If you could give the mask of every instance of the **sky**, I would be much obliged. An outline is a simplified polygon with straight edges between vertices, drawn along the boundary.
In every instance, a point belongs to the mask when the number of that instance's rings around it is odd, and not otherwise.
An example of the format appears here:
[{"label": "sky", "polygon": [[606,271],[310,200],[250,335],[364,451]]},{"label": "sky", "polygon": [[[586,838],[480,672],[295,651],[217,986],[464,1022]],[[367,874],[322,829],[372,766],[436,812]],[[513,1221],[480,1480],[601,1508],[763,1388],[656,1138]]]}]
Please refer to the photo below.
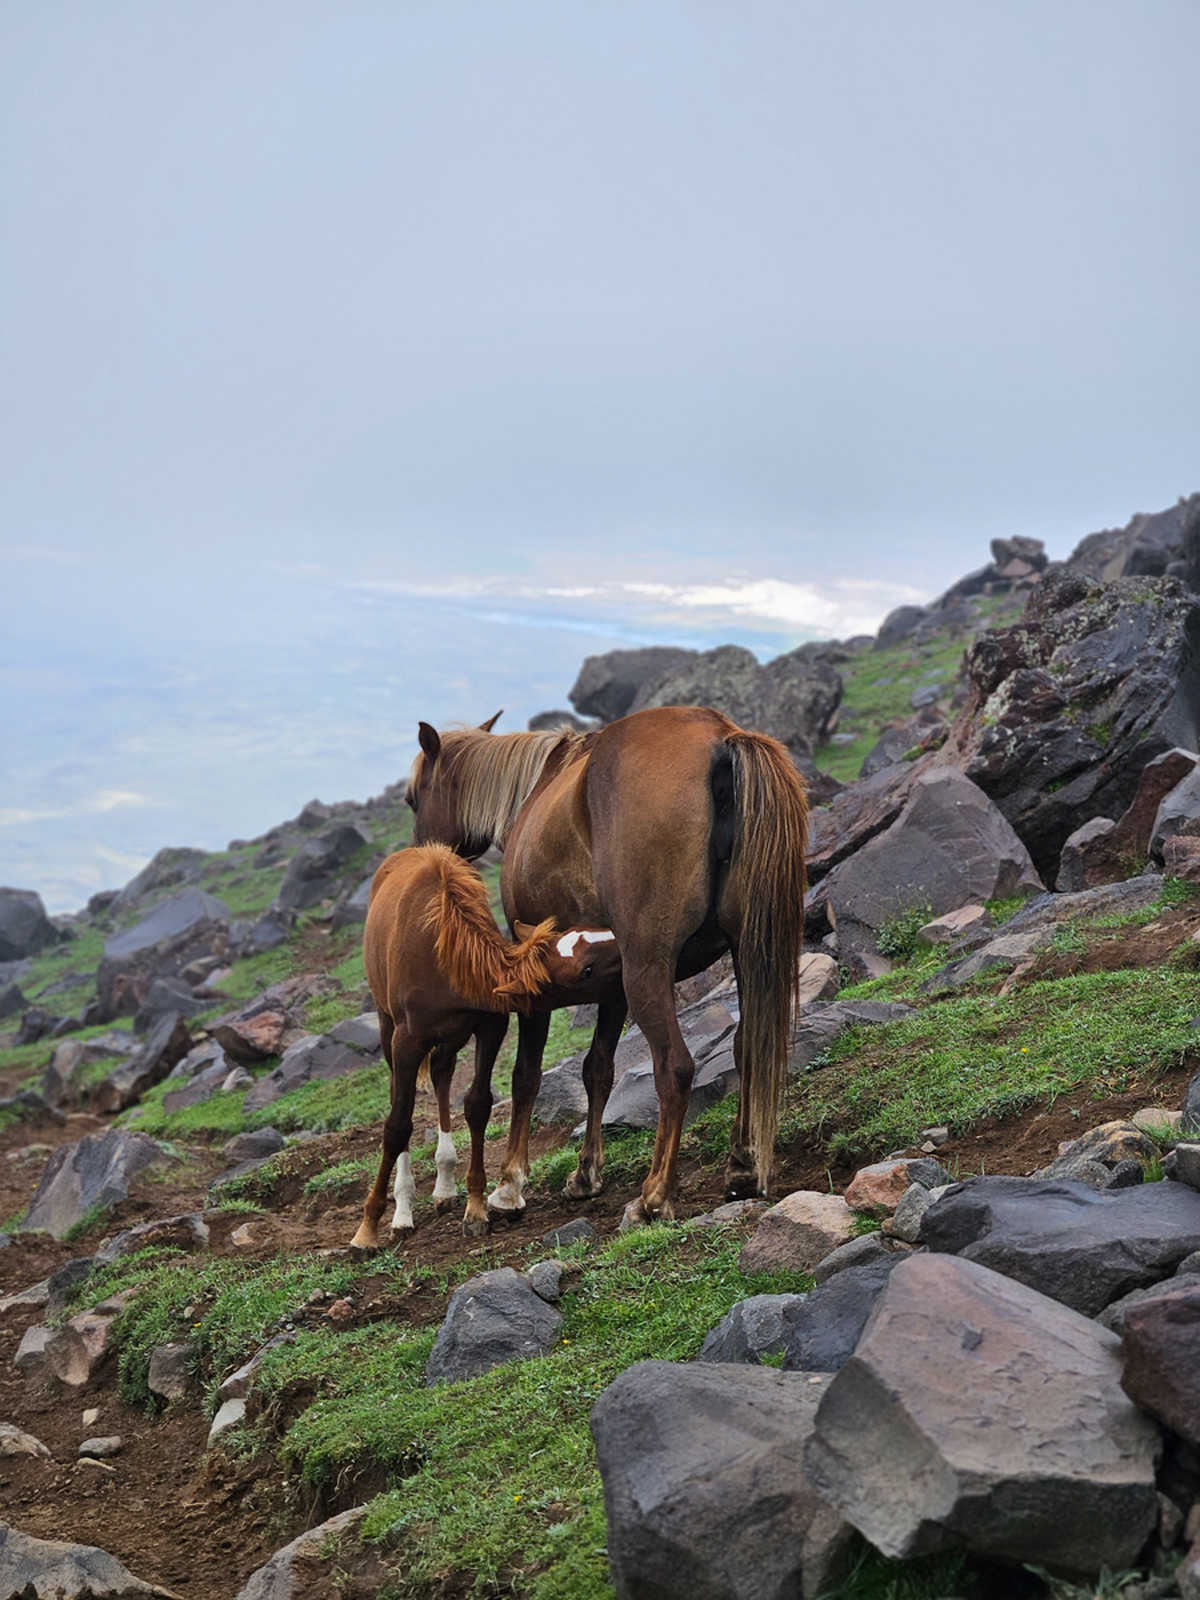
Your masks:
[{"label": "sky", "polygon": [[303,3],[55,4],[0,6],[0,881],[35,887],[60,911],[126,879],[162,843],[216,846],[292,815],[308,799],[375,793],[408,766],[418,717],[478,720],[505,703],[507,727],[563,699],[585,654],[637,642],[745,643],[765,657],[807,638],[870,631],[894,604],[929,597],[985,559],[992,536],[1031,533],[1063,556],[1081,536],[1200,488],[1200,207],[1198,197],[1200,10],[1192,0],[1010,0],[1002,7],[938,0],[748,3]]}]

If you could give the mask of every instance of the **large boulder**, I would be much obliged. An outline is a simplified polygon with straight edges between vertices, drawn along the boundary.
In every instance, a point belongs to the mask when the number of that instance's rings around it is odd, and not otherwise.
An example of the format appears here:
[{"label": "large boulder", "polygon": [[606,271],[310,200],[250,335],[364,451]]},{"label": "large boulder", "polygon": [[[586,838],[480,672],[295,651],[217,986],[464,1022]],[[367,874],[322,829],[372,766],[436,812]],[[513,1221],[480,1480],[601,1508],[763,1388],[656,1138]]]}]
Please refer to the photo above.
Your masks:
[{"label": "large boulder", "polygon": [[1158,513],[1136,513],[1124,528],[1098,531],[1082,539],[1065,563],[1067,569],[1107,583],[1119,578],[1140,575],[1163,575],[1174,561],[1187,559],[1188,529],[1200,504],[1200,495],[1193,495]]},{"label": "large boulder", "polygon": [[208,1034],[219,1043],[233,1062],[248,1066],[257,1064],[279,1053],[305,1035],[303,1020],[305,1008],[311,999],[330,996],[338,991],[338,981],[322,973],[298,974],[273,984],[238,1009],[219,1018],[208,1026]]},{"label": "large boulder", "polygon": [[341,1513],[301,1534],[279,1550],[261,1567],[257,1569],[238,1593],[235,1600],[302,1600],[325,1587],[318,1574],[325,1569],[340,1540],[355,1533],[365,1513],[365,1507],[360,1506]]},{"label": "large boulder", "polygon": [[1168,1277],[1185,1257],[1200,1247],[1200,1193],[1178,1183],[1154,1183],[1131,1188],[1098,1190],[1074,1181],[981,1176],[950,1187],[923,1215],[920,1235],[930,1251],[950,1253],[983,1264],[1091,1317],[1123,1295]]},{"label": "large boulder", "polygon": [[1028,848],[1039,871],[1052,880],[1065,839],[1082,823],[1096,816],[1119,818],[1134,799],[1141,773],[1150,761],[1176,747],[1195,749],[1200,738],[1200,603],[1172,578],[1124,578],[1103,586],[1075,572],[1052,569],[1032,596],[1024,618],[1014,626],[982,635],[968,654],[969,695],[939,759],[959,766],[997,804]]},{"label": "large boulder", "polygon": [[192,960],[207,956],[223,957],[229,948],[229,914],[224,902],[196,888],[188,888],[157,905],[143,920],[107,940],[97,975],[98,997],[103,1019],[136,1011],[144,1002],[154,977],[177,977]]},{"label": "large boulder", "polygon": [[60,1541],[41,1540],[24,1534],[7,1523],[0,1522],[0,1595],[13,1600],[141,1600],[145,1597],[155,1597],[159,1600],[180,1600],[172,1592],[138,1579],[115,1558],[97,1547]]},{"label": "large boulder", "polygon": [[35,891],[0,886],[0,961],[14,962],[35,954],[57,939],[55,930],[46,913],[41,897]]},{"label": "large boulder", "polygon": [[159,850],[149,863],[116,894],[107,908],[110,914],[120,916],[130,911],[153,894],[166,889],[190,883],[199,876],[209,858],[205,851],[188,847],[166,847]]},{"label": "large boulder", "polygon": [[750,1296],[736,1303],[710,1331],[695,1359],[701,1362],[759,1365],[764,1355],[781,1355],[786,1347],[788,1334],[785,1314],[790,1307],[805,1300],[804,1294]]},{"label": "large boulder", "polygon": [[[692,1083],[687,1116],[689,1122],[737,1087],[737,1072],[733,1060],[731,1043],[737,1020],[720,1000],[705,997],[679,1015],[680,1029],[696,1064],[696,1072]],[[646,1129],[657,1127],[659,1110],[649,1046],[639,1031],[635,1039],[624,1039],[617,1052],[622,1058],[612,1091],[604,1109],[602,1120],[604,1127]]]},{"label": "large boulder", "polygon": [[838,1371],[853,1354],[868,1318],[892,1271],[903,1257],[888,1253],[865,1263],[845,1268],[817,1285],[812,1292],[787,1310],[785,1317],[786,1329],[784,1371]]},{"label": "large boulder", "polygon": [[1123,1387],[1136,1403],[1195,1446],[1200,1446],[1200,1278],[1190,1277],[1173,1280],[1128,1307],[1122,1320]]},{"label": "large boulder", "polygon": [[786,1271],[809,1272],[825,1257],[853,1236],[856,1218],[841,1196],[819,1191],[794,1191],[764,1212],[755,1229],[744,1245],[739,1257],[739,1270],[745,1274]]},{"label": "large boulder", "polygon": [[191,1038],[185,1021],[179,1013],[172,1011],[160,1017],[152,1027],[141,1047],[132,1054],[92,1091],[91,1102],[94,1109],[103,1113],[116,1112],[137,1101],[145,1090],[167,1077],[173,1067],[187,1055],[191,1045]]},{"label": "large boulder", "polygon": [[586,658],[568,698],[582,716],[610,722],[627,714],[632,708],[639,691],[658,682],[670,672],[696,658],[697,651],[668,647],[648,647],[643,649],[614,651]]},{"label": "large boulder", "polygon": [[479,1275],[462,1284],[452,1295],[445,1318],[427,1362],[425,1383],[454,1382],[477,1376],[498,1365],[543,1355],[554,1346],[563,1318],[536,1293],[524,1276],[505,1266]]},{"label": "large boulder", "polygon": [[1148,763],[1142,772],[1134,798],[1122,816],[1115,822],[1108,818],[1093,817],[1076,829],[1064,842],[1055,889],[1061,892],[1072,892],[1122,880],[1141,870],[1150,857],[1161,862],[1164,837],[1179,831],[1178,823],[1167,828],[1157,841],[1157,851],[1151,849],[1159,815],[1170,815],[1168,799],[1177,788],[1182,792],[1200,757],[1191,751],[1172,749]]},{"label": "large boulder", "polygon": [[832,869],[822,886],[837,929],[842,961],[873,950],[886,923],[919,908],[937,916],[971,902],[1035,893],[1044,889],[1026,848],[996,806],[960,771],[936,768],[918,777],[899,816],[889,827]]},{"label": "large boulder", "polygon": [[828,1379],[786,1375],[763,1367],[687,1365],[652,1360],[628,1368],[598,1398],[590,1416],[607,1513],[607,1548],[612,1582],[620,1600],[810,1600],[824,1591],[851,1548],[851,1530],[812,1488],[803,1465],[805,1447]]},{"label": "large boulder", "polygon": [[363,853],[370,844],[369,836],[353,822],[341,821],[333,824],[303,843],[292,856],[276,899],[276,905],[282,909],[294,911],[311,907],[329,896],[348,876],[356,882],[362,871],[355,873],[353,867],[361,868]]},{"label": "large boulder", "polygon": [[730,644],[700,655],[639,691],[632,709],[674,705],[700,705],[714,707],[740,725],[777,737],[795,755],[806,755],[833,730],[842,694],[842,678],[830,664],[791,652],[777,657],[762,667],[751,651]]},{"label": "large boulder", "polygon": [[379,1048],[364,1050],[341,1042],[328,1035],[308,1035],[301,1038],[286,1051],[278,1065],[250,1088],[242,1107],[247,1114],[272,1104],[284,1094],[312,1080],[327,1081],[367,1065],[376,1058]]},{"label": "large boulder", "polygon": [[818,1489],[885,1555],[898,1559],[963,1545],[980,1554],[1094,1573],[1133,1565],[1158,1518],[1155,1472],[1161,1444],[1158,1427],[1134,1407],[1120,1387],[1120,1341],[1087,1318],[971,1261],[916,1254],[894,1269],[853,1355],[831,1383],[821,1402],[804,1462]]},{"label": "large boulder", "polygon": [[128,1198],[130,1180],[150,1165],[168,1158],[166,1150],[144,1135],[124,1130],[112,1129],[101,1135],[94,1135],[56,1149],[49,1159],[19,1231],[46,1231],[60,1239],[91,1210],[110,1207]]}]

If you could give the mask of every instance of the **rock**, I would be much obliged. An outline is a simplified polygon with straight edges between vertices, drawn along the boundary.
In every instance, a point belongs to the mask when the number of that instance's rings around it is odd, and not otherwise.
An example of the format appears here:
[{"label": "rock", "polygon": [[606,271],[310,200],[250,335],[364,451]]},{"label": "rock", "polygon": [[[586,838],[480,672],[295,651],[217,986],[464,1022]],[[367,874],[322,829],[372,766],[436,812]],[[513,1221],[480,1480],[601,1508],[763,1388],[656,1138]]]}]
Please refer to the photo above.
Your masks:
[{"label": "rock", "polygon": [[60,1125],[65,1122],[65,1115],[56,1108],[50,1106],[39,1093],[31,1090],[21,1090],[15,1096],[0,1098],[0,1112],[7,1112],[24,1121],[49,1121]]},{"label": "rock", "polygon": [[230,1163],[238,1163],[248,1160],[267,1157],[284,1148],[284,1137],[272,1126],[240,1133],[232,1137],[222,1148],[222,1154]]},{"label": "rock", "polygon": [[868,1265],[879,1260],[890,1258],[893,1253],[887,1246],[879,1233],[868,1233],[852,1238],[825,1257],[812,1269],[812,1277],[818,1285],[850,1267]]},{"label": "rock", "polygon": [[688,1226],[693,1229],[706,1229],[741,1225],[756,1219],[769,1208],[765,1201],[753,1198],[726,1202],[707,1213],[688,1219]]},{"label": "rock", "polygon": [[23,1290],[12,1292],[0,1298],[0,1313],[5,1313],[15,1308],[42,1308],[48,1304],[50,1296],[49,1278],[30,1285]]},{"label": "rock", "polygon": [[21,1339],[13,1359],[14,1364],[19,1370],[30,1376],[38,1376],[47,1370],[46,1347],[55,1330],[39,1325],[28,1327]]},{"label": "rock", "polygon": [[1178,1142],[1165,1160],[1165,1174],[1174,1181],[1184,1183],[1194,1190],[1200,1190],[1200,1143]]},{"label": "rock", "polygon": [[343,821],[334,823],[303,843],[291,858],[276,900],[277,908],[294,911],[308,908],[327,898],[345,875],[348,868],[370,844],[369,836],[353,823]]},{"label": "rock", "polygon": [[120,1308],[109,1311],[98,1308],[81,1313],[54,1330],[44,1349],[48,1368],[60,1382],[76,1388],[86,1385],[105,1362],[110,1352],[110,1331]]},{"label": "rock", "polygon": [[171,1591],[141,1581],[112,1556],[93,1546],[32,1538],[5,1523],[0,1523],[0,1594],[18,1600],[137,1600],[141,1597],[151,1597],[155,1600],[180,1600]]},{"label": "rock", "polygon": [[1128,1307],[1123,1320],[1122,1352],[1124,1361],[1121,1383],[1133,1402],[1194,1445],[1200,1444],[1200,1279],[1175,1279],[1138,1303]]},{"label": "rock", "polygon": [[1143,1171],[1158,1159],[1158,1149],[1145,1133],[1130,1122],[1117,1120],[1099,1126],[1072,1142],[1064,1152],[1034,1174],[1035,1178],[1066,1178],[1089,1182],[1089,1168],[1097,1163],[1101,1169],[1100,1179],[1093,1187],[1108,1187],[1114,1169],[1126,1160],[1134,1160]]},{"label": "rock", "polygon": [[114,915],[121,916],[130,911],[153,893],[193,881],[200,875],[208,859],[205,851],[186,847],[166,847],[159,850],[149,863],[116,894],[108,907]]},{"label": "rock", "polygon": [[762,1367],[686,1364],[640,1362],[623,1373],[598,1397],[590,1421],[604,1490],[610,1574],[619,1600],[684,1597],[688,1600],[793,1600],[824,1592],[852,1546],[848,1528],[811,1489],[803,1465],[804,1450],[827,1379],[797,1378]]},{"label": "rock", "polygon": [[163,1097],[162,1104],[164,1111],[170,1113],[193,1106],[206,1103],[218,1093],[224,1092],[225,1086],[233,1070],[229,1062],[221,1048],[217,1046],[214,1058],[198,1073],[193,1076],[179,1088],[168,1091]]},{"label": "rock", "polygon": [[84,1410],[81,1415],[82,1424],[85,1430],[95,1425],[101,1414],[99,1407],[92,1407]]},{"label": "rock", "polygon": [[568,1269],[564,1263],[552,1259],[538,1262],[526,1271],[525,1277],[530,1286],[539,1297],[548,1303],[557,1303],[561,1298]]},{"label": "rock", "polygon": [[900,1254],[889,1252],[865,1264],[849,1267],[826,1279],[785,1313],[786,1343],[783,1370],[836,1372],[852,1355],[873,1307],[890,1274],[903,1258]]},{"label": "rock", "polygon": [[326,1036],[336,1042],[354,1049],[371,1058],[378,1056],[381,1050],[378,1014],[372,1010],[350,1018],[344,1019],[329,1029]]},{"label": "rock", "polygon": [[1175,748],[1155,758],[1144,767],[1133,800],[1118,821],[1108,826],[1107,819],[1094,818],[1075,831],[1064,844],[1056,888],[1060,890],[1081,890],[1099,884],[1120,881],[1141,870],[1151,853],[1151,840],[1158,811],[1172,790],[1193,772],[1198,759],[1196,752]]},{"label": "rock", "polygon": [[1065,840],[1082,822],[1096,816],[1120,817],[1133,801],[1142,771],[1150,761],[1176,747],[1195,748],[1198,742],[1194,706],[1200,705],[1200,665],[1191,659],[1195,601],[1175,580],[1155,578],[1121,579],[1104,586],[1063,568],[1046,574],[1016,626],[982,635],[967,654],[970,695],[940,756],[958,766],[994,800],[1028,847],[1038,870],[1052,878]]},{"label": "rock", "polygon": [[88,1438],[80,1444],[77,1455],[97,1460],[109,1458],[119,1453],[123,1447],[123,1438],[118,1435]]},{"label": "rock", "polygon": [[968,935],[991,928],[991,918],[985,907],[978,903],[960,907],[928,922],[919,929],[918,938],[927,945],[949,945]]},{"label": "rock", "polygon": [[340,899],[334,910],[331,921],[333,929],[360,924],[365,921],[370,899],[370,892],[374,877],[373,871],[361,880],[355,888]]},{"label": "rock", "polygon": [[751,651],[730,644],[702,653],[669,672],[655,684],[643,686],[635,698],[632,710],[679,705],[709,705],[739,724],[778,738],[795,755],[807,755],[833,731],[842,694],[842,679],[833,666],[793,652],[778,656],[763,667]]},{"label": "rock", "polygon": [[263,1358],[268,1351],[294,1342],[297,1336],[295,1331],[285,1330],[272,1338],[247,1361],[224,1378],[219,1387],[219,1394],[222,1401],[246,1398],[250,1392],[254,1377],[262,1364]]},{"label": "rock", "polygon": [[526,726],[528,731],[540,731],[563,730],[575,732],[585,732],[593,730],[597,725],[594,721],[584,719],[567,710],[553,709],[538,713],[529,718]]},{"label": "rock", "polygon": [[195,1385],[196,1346],[189,1342],[172,1342],[156,1348],[151,1354],[147,1384],[150,1392],[170,1401],[184,1398]]},{"label": "rock", "polygon": [[18,984],[14,983],[0,984],[0,1019],[15,1015],[27,1007],[28,1001]]},{"label": "rock", "polygon": [[1063,844],[1055,886],[1057,892],[1076,892],[1101,883],[1115,881],[1122,875],[1116,868],[1111,840],[1118,824],[1111,818],[1096,817],[1083,824],[1068,836]]},{"label": "rock", "polygon": [[108,939],[97,975],[98,997],[104,1019],[138,1008],[146,997],[152,978],[177,976],[187,964],[201,956],[224,956],[229,943],[229,913],[224,903],[196,888],[189,888],[157,905],[144,920]]},{"label": "rock", "polygon": [[169,1248],[189,1252],[207,1249],[210,1241],[210,1230],[202,1213],[185,1213],[162,1218],[155,1218],[122,1231],[102,1243],[95,1257],[98,1264],[107,1264],[124,1255],[146,1248]]},{"label": "rock", "polygon": [[821,1056],[839,1036],[849,1028],[879,1025],[901,1020],[916,1013],[914,1008],[900,1003],[872,1001],[836,1001],[810,1007],[797,1018],[789,1048],[788,1067],[789,1075],[799,1075]]},{"label": "rock", "polygon": [[94,1264],[94,1257],[83,1257],[71,1260],[55,1270],[47,1281],[47,1297],[45,1301],[48,1319],[55,1319],[68,1307],[76,1291],[90,1277]]},{"label": "rock", "polygon": [[1043,887],[1025,847],[997,807],[959,771],[939,768],[917,777],[905,806],[895,822],[830,872],[823,887],[836,923],[842,957],[859,948],[875,949],[880,931],[890,921],[920,906],[939,916],[971,902],[1035,892]]},{"label": "rock", "polygon": [[[929,769],[935,757],[928,755],[916,761],[889,766],[843,790],[828,803],[814,808],[810,814],[808,869],[810,885],[818,885],[833,867],[856,852],[886,829],[901,813],[919,776]],[[818,937],[826,930],[813,925],[812,909],[807,906],[807,924],[811,934]]]},{"label": "rock", "polygon": [[[729,1009],[718,1000],[707,996],[678,1015],[679,1028],[696,1064],[685,1125],[737,1087],[737,1075],[732,1056],[731,1039],[737,1023]],[[603,1112],[602,1123],[604,1127],[646,1129],[657,1127],[659,1110],[649,1046],[639,1030],[631,1030],[620,1043],[615,1054],[615,1085]]]},{"label": "rock", "polygon": [[[238,922],[231,927],[231,944],[238,954],[244,956],[264,953],[285,943],[290,936],[295,920],[295,912],[278,907],[272,907],[252,923]],[[216,974],[208,982],[215,985]]]},{"label": "rock", "polygon": [[801,956],[798,968],[797,991],[797,1008],[832,999],[837,993],[840,986],[839,964],[829,955],[821,952],[806,952]]},{"label": "rock", "polygon": [[246,1114],[272,1104],[284,1094],[304,1083],[315,1080],[330,1080],[367,1065],[369,1059],[361,1052],[322,1035],[308,1035],[291,1046],[275,1069],[257,1082],[247,1093],[242,1107]]},{"label": "rock", "polygon": [[1200,1256],[1196,1256],[1196,1266],[1188,1273],[1186,1260],[1180,1266],[1173,1277],[1145,1288],[1134,1290],[1113,1302],[1095,1318],[1098,1323],[1119,1338],[1123,1336],[1126,1316],[1132,1307],[1177,1287],[1187,1278],[1200,1278]]},{"label": "rock", "polygon": [[166,1077],[173,1066],[187,1054],[192,1042],[186,1023],[180,1013],[172,1011],[160,1016],[151,1028],[142,1047],[92,1091],[91,1106],[100,1113],[116,1112],[137,1101],[146,1090]]},{"label": "rock", "polygon": [[738,1267],[743,1274],[785,1271],[808,1272],[834,1249],[848,1240],[853,1234],[855,1216],[840,1196],[814,1191],[798,1191],[787,1196],[766,1211],[740,1253]]},{"label": "rock", "polygon": [[1169,877],[1192,883],[1200,882],[1200,837],[1180,834],[1166,840],[1163,853],[1163,872]]},{"label": "rock", "polygon": [[224,1401],[215,1414],[208,1434],[207,1447],[211,1448],[224,1433],[241,1423],[245,1417],[247,1408],[245,1398],[232,1398]]},{"label": "rock", "polygon": [[895,608],[887,614],[880,626],[874,641],[874,648],[879,649],[887,648],[912,634],[927,620],[930,614],[927,608],[922,606],[906,604]]},{"label": "rock", "polygon": [[0,961],[17,961],[36,954],[48,945],[56,941],[55,929],[46,914],[42,899],[35,891],[0,886]]},{"label": "rock", "polygon": [[157,1020],[168,1013],[175,1013],[186,1019],[204,1008],[205,1002],[196,999],[189,984],[181,978],[155,978],[150,982],[146,995],[134,1017],[133,1030],[138,1036],[147,1033]]},{"label": "rock", "polygon": [[991,541],[991,550],[994,563],[1000,568],[1015,560],[1019,560],[1034,571],[1043,571],[1048,562],[1043,541],[1027,536],[1014,536],[1007,538],[996,538]]},{"label": "rock", "polygon": [[1149,853],[1151,861],[1162,862],[1167,842],[1179,836],[1192,834],[1200,820],[1200,769],[1195,766],[1162,798],[1155,815],[1149,845]]},{"label": "rock", "polygon": [[583,1055],[577,1055],[544,1072],[533,1109],[534,1122],[542,1126],[562,1126],[573,1128],[586,1113],[588,1102],[586,1089],[582,1080]]},{"label": "rock", "polygon": [[51,1453],[47,1446],[34,1436],[23,1431],[11,1423],[0,1423],[0,1458],[27,1456],[43,1459],[51,1459]]},{"label": "rock", "polygon": [[1181,1109],[1181,1118],[1179,1126],[1180,1135],[1189,1135],[1200,1132],[1200,1071],[1190,1080]]},{"label": "rock", "polygon": [[540,1243],[551,1248],[558,1248],[581,1241],[590,1242],[598,1237],[597,1230],[587,1218],[582,1216],[573,1219],[550,1230],[541,1237]]},{"label": "rock", "polygon": [[934,707],[926,707],[912,718],[890,724],[884,728],[875,744],[864,759],[859,772],[859,781],[872,777],[888,768],[939,747],[949,731],[948,724]]},{"label": "rock", "polygon": [[93,1208],[107,1208],[128,1198],[130,1181],[150,1165],[168,1159],[167,1152],[146,1136],[130,1131],[112,1129],[101,1135],[94,1135],[58,1148],[49,1159],[21,1227],[22,1232],[45,1230],[60,1239]]},{"label": "rock", "polygon": [[649,647],[635,650],[620,650],[586,658],[568,698],[581,716],[609,722],[626,715],[632,708],[639,691],[660,681],[670,672],[696,659],[698,651],[669,647]]},{"label": "rock", "polygon": [[1182,1119],[1182,1111],[1156,1107],[1146,1107],[1138,1110],[1131,1119],[1132,1124],[1150,1137],[1159,1148],[1172,1142],[1177,1138]]},{"label": "rock", "polygon": [[509,1267],[491,1270],[465,1282],[454,1292],[426,1366],[425,1379],[427,1385],[473,1377],[503,1363],[542,1355],[555,1345],[562,1317],[541,1299],[522,1276]]},{"label": "rock", "polygon": [[944,1186],[928,1189],[919,1184],[912,1184],[901,1198],[891,1219],[890,1226],[891,1237],[914,1245],[920,1240],[923,1217],[933,1202],[943,1192]]},{"label": "rock", "polygon": [[949,1175],[938,1163],[925,1158],[900,1157],[874,1163],[858,1170],[845,1193],[846,1204],[853,1210],[878,1215],[890,1215],[913,1183],[927,1189],[949,1182]]},{"label": "rock", "polygon": [[367,1507],[357,1507],[343,1512],[304,1532],[277,1552],[261,1567],[256,1570],[236,1596],[236,1600],[305,1600],[314,1593],[312,1563],[328,1558],[340,1540],[358,1528]]},{"label": "rock", "polygon": [[18,1047],[34,1043],[51,1034],[59,1020],[40,1006],[31,1006],[23,1014],[14,1042]]},{"label": "rock", "polygon": [[1168,1277],[1184,1257],[1200,1247],[1200,1196],[1185,1186],[1172,1183],[1097,1191],[1071,1181],[989,1177],[952,1185],[929,1209],[922,1220],[921,1237],[931,1251],[957,1254],[1000,1272],[1092,1318],[1125,1293]]},{"label": "rock", "polygon": [[822,1400],[804,1461],[815,1486],[886,1556],[904,1559],[954,1545],[981,1554],[1091,1573],[1130,1566],[1158,1519],[1154,1473],[1161,1444],[1156,1426],[1138,1413],[1119,1388],[1120,1359],[1117,1339],[1084,1317],[971,1261],[919,1254],[902,1261],[889,1279],[854,1354],[834,1379]]},{"label": "rock", "polygon": [[787,1341],[786,1309],[806,1299],[804,1295],[783,1294],[751,1296],[736,1303],[707,1335],[695,1360],[702,1362],[759,1365],[764,1354],[783,1354]]}]

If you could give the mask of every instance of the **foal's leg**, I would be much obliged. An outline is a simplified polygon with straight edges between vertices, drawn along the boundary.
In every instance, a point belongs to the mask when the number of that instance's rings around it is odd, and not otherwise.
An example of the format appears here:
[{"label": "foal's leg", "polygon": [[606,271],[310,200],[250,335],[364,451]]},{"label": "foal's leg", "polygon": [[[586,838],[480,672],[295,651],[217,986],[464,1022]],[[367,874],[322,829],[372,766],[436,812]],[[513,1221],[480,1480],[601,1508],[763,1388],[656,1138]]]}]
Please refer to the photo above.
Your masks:
[{"label": "foal's leg", "polygon": [[518,1017],[518,1046],[512,1081],[512,1111],[505,1158],[502,1166],[500,1180],[487,1203],[489,1219],[515,1222],[525,1208],[524,1190],[527,1185],[529,1133],[532,1109],[540,1087],[542,1072],[541,1066],[550,1020],[549,1011]]},{"label": "foal's leg", "polygon": [[569,1198],[582,1199],[599,1193],[604,1185],[602,1177],[604,1154],[602,1115],[611,1091],[614,1072],[614,1054],[627,1012],[627,1002],[622,988],[613,999],[601,1000],[592,1042],[583,1063],[582,1074],[588,1098],[587,1126],[577,1168],[567,1181],[564,1191]]},{"label": "foal's leg", "polygon": [[361,1249],[378,1247],[378,1224],[386,1202],[388,1183],[392,1170],[396,1166],[396,1211],[392,1226],[395,1233],[412,1232],[412,1199],[414,1192],[408,1148],[411,1136],[417,1072],[426,1052],[423,1043],[400,1025],[391,1033],[391,1107],[384,1125],[381,1158],[377,1176],[364,1205],[363,1220],[351,1243]]},{"label": "foal's leg", "polygon": [[430,1065],[431,1075],[436,1093],[439,1113],[439,1130],[435,1160],[436,1177],[433,1195],[436,1213],[442,1214],[453,1207],[457,1199],[457,1188],[455,1175],[457,1155],[451,1130],[450,1094],[457,1051],[447,1046],[439,1046],[433,1053]]},{"label": "foal's leg", "polygon": [[652,1054],[655,1086],[659,1103],[659,1121],[650,1171],[643,1184],[641,1196],[626,1206],[621,1227],[629,1227],[656,1219],[673,1220],[677,1155],[695,1067],[677,1021],[673,989],[674,953],[666,964],[658,961],[631,968],[626,952],[625,985],[632,1015],[649,1043]]},{"label": "foal's leg", "polygon": [[475,1063],[473,1079],[464,1101],[464,1114],[471,1134],[471,1148],[467,1179],[468,1197],[462,1231],[469,1237],[487,1234],[490,1216],[484,1198],[485,1185],[484,1140],[492,1103],[491,1078],[495,1060],[507,1031],[508,1019],[506,1014],[480,1013],[475,1035]]}]

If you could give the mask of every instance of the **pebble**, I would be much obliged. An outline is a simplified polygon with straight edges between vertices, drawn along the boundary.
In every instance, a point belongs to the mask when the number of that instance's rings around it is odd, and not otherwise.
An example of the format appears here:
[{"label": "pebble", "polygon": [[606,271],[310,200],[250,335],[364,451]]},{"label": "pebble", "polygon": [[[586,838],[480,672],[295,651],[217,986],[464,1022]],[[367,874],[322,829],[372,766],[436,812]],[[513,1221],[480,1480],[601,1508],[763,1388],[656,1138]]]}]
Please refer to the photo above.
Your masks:
[{"label": "pebble", "polygon": [[82,1426],[86,1429],[91,1428],[99,1419],[101,1413],[99,1407],[94,1407],[83,1410],[82,1417]]},{"label": "pebble", "polygon": [[110,1457],[120,1452],[123,1446],[123,1438],[118,1435],[88,1438],[79,1447],[78,1456],[97,1460]]},{"label": "pebble", "polygon": [[244,1223],[231,1232],[230,1239],[232,1244],[239,1247],[251,1246],[254,1242],[250,1223]]}]

